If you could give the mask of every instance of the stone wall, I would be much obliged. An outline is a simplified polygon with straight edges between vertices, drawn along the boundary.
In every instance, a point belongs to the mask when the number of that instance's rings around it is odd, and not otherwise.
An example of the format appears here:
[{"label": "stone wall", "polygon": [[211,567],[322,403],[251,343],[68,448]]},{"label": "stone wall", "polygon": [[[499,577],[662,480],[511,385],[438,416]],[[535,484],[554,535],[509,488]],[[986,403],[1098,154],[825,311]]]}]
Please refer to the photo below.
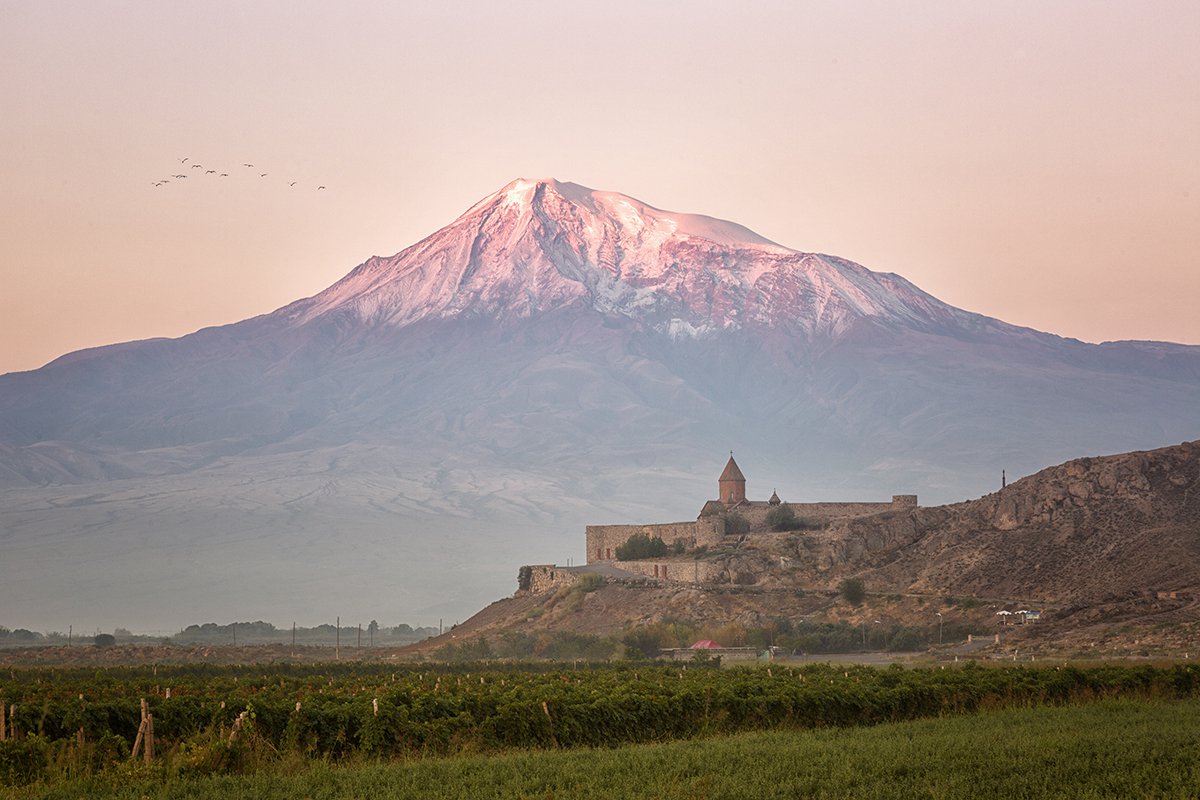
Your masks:
[{"label": "stone wall", "polygon": [[580,574],[569,568],[565,568],[552,564],[546,565],[528,565],[531,571],[529,587],[527,591],[531,594],[540,594],[555,591],[562,587],[572,585],[579,580]]},{"label": "stone wall", "polygon": [[685,558],[677,559],[652,559],[615,562],[618,568],[626,571],[672,583],[695,584],[706,584],[718,582],[724,570],[723,565],[707,561],[697,561]]},{"label": "stone wall", "polygon": [[669,547],[681,541],[686,549],[704,546],[714,546],[720,542],[724,532],[724,520],[718,517],[705,517],[696,521],[642,525],[590,525],[585,528],[587,564],[614,561],[617,547],[623,544],[633,535],[642,534],[651,538],[660,537]]},{"label": "stone wall", "polygon": [[[844,502],[786,503],[793,511],[798,518],[821,523],[877,514],[895,510],[907,510],[917,507],[917,495],[895,495],[891,502]],[[752,528],[760,530],[766,527],[767,517],[773,507],[764,502],[757,502],[734,509],[734,513],[739,514],[749,522]]]}]

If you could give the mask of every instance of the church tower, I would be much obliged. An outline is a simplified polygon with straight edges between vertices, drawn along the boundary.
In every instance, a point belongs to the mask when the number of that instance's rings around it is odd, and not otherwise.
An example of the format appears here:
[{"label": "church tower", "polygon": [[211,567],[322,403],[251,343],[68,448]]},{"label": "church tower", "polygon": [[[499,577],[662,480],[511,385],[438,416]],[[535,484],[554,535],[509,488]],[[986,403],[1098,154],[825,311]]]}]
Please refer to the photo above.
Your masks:
[{"label": "church tower", "polygon": [[734,506],[745,501],[746,497],[745,488],[746,480],[735,461],[731,452],[730,457],[719,479],[719,500],[728,508]]}]

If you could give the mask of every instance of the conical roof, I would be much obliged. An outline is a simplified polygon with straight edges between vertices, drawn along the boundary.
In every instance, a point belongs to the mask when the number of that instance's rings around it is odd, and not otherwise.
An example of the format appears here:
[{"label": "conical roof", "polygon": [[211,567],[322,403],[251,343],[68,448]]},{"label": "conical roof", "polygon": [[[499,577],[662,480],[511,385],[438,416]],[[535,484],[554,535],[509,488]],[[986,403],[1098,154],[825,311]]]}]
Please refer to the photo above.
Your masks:
[{"label": "conical roof", "polygon": [[719,479],[720,482],[731,481],[738,481],[745,482],[745,478],[731,454],[731,455]]}]

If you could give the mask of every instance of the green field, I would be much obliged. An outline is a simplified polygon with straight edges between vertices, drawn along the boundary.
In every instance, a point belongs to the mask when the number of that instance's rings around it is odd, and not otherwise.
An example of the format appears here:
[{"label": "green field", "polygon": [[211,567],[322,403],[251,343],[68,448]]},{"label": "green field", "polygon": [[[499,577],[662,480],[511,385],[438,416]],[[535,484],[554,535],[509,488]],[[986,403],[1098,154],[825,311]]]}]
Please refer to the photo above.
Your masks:
[{"label": "green field", "polygon": [[[0,784],[15,797],[568,797],[866,796],[1080,796],[1084,786],[1096,796],[1200,796],[1194,762],[1200,760],[1200,669],[1195,666],[959,666],[912,669],[809,664],[722,670],[706,665],[627,664],[445,665],[396,670],[377,664],[11,670],[0,684],[0,698],[9,708],[7,741],[0,741]],[[155,757],[150,764],[132,756],[143,698],[153,718]]]},{"label": "green field", "polygon": [[49,789],[37,787],[10,790],[12,798],[188,798],[239,798],[332,800],[339,798],[519,798],[596,800],[600,798],[923,798],[1194,798],[1200,795],[1200,701],[1139,701],[1124,699],[1069,706],[1013,709],[860,728],[755,733],[671,743],[594,749],[426,759],[405,763],[334,766],[316,763],[293,774],[267,773],[245,776],[218,776],[165,782],[137,777],[137,769],[119,777],[81,781]]}]

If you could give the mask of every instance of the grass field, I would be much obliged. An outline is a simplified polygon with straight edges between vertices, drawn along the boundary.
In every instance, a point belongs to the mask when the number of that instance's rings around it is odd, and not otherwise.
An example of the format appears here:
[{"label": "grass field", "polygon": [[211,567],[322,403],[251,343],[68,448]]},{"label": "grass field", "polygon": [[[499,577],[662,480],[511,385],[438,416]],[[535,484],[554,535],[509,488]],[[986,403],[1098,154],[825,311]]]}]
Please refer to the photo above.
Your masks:
[{"label": "grass field", "polygon": [[237,798],[336,800],[344,798],[528,798],[541,800],[619,798],[1028,798],[1194,798],[1200,796],[1200,700],[1173,701],[1118,699],[1079,705],[1011,709],[858,728],[766,732],[660,744],[566,751],[529,751],[490,756],[462,756],[397,763],[364,763],[336,766],[318,762],[249,775],[175,779],[138,775],[138,770],[46,788],[35,786],[6,790],[10,798],[119,798],[123,800]]}]

